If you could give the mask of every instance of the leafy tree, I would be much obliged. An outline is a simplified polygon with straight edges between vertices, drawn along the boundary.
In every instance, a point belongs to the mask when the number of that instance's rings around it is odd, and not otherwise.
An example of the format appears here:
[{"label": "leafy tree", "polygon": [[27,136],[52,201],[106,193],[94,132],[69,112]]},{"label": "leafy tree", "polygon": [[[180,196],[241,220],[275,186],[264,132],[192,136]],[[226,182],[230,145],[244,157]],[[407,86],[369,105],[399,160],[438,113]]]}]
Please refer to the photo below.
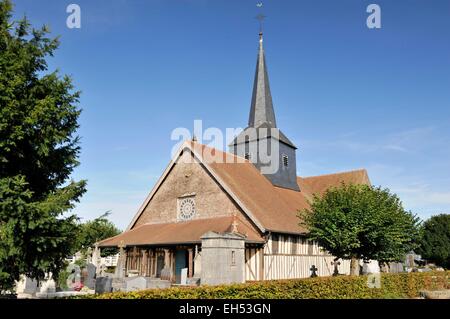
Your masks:
[{"label": "leafy tree", "polygon": [[358,259],[369,260],[377,260],[381,263],[403,260],[404,255],[415,248],[419,232],[419,219],[409,212],[405,211],[398,197],[387,189],[376,188],[368,185],[350,185],[342,184],[341,187],[329,189],[323,196],[315,196],[310,208],[300,212],[301,224],[309,228],[311,239],[316,241],[329,252],[338,258],[351,259],[351,271],[352,275],[358,275],[359,271]]},{"label": "leafy tree", "polygon": [[[79,233],[78,237],[77,250],[84,252],[90,247],[94,246],[95,243],[104,239],[112,237],[117,235],[122,232],[110,221],[106,218],[109,216],[109,212],[106,213],[95,219],[91,221],[88,221],[80,225]],[[117,249],[111,248],[102,249],[102,255],[105,256],[117,253]]]},{"label": "leafy tree", "polygon": [[49,72],[46,59],[52,55],[59,45],[59,41],[48,37],[49,29],[45,26],[38,29],[33,28],[26,18],[12,22],[12,3],[8,0],[0,0],[0,290],[10,288],[22,273],[37,280],[43,278],[46,272],[52,272],[56,277],[64,262],[64,257],[69,254],[75,242],[77,226],[76,216],[64,214],[72,208],[85,191],[85,181],[76,182],[69,180],[69,175],[78,163],[77,158],[79,154],[79,139],[75,134],[80,111],[77,106],[80,93],[75,91],[70,78],[66,76],[61,77],[57,71]]},{"label": "leafy tree", "polygon": [[423,223],[422,230],[422,239],[420,243],[420,248],[418,251],[422,256],[424,258],[434,262],[439,265],[448,269],[450,268],[450,214],[439,214],[441,215],[433,216]]}]

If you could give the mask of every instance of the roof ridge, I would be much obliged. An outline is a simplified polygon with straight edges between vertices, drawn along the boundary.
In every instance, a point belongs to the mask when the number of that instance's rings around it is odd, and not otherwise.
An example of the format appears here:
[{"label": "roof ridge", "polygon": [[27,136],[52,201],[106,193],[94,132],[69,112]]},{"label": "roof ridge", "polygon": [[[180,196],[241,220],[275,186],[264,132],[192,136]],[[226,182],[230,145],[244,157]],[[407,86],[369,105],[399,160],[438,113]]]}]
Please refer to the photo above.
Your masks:
[{"label": "roof ridge", "polygon": [[346,174],[358,172],[366,172],[367,175],[367,169],[363,168],[359,168],[361,169],[354,169],[347,171],[343,171],[334,173],[324,174],[317,175],[304,177],[300,176],[297,176],[297,178],[307,179],[319,177],[332,176]]},{"label": "roof ridge", "polygon": [[201,146],[203,146],[213,150],[216,150],[225,154],[228,155],[244,160],[244,162],[252,163],[249,160],[244,157],[242,157],[233,153],[228,152],[202,143],[200,143],[197,141],[189,141],[189,142],[197,144]]}]

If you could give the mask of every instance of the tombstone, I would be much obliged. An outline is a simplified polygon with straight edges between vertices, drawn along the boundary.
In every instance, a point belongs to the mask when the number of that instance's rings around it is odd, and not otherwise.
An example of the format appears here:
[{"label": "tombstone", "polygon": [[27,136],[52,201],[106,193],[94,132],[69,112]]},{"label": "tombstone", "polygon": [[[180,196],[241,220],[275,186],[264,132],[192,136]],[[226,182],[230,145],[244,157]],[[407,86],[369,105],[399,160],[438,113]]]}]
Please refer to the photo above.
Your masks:
[{"label": "tombstone", "polygon": [[133,277],[126,280],[125,285],[125,289],[127,292],[139,290],[143,290],[147,289],[148,285],[148,281],[146,277],[138,276],[137,277]]},{"label": "tombstone", "polygon": [[331,276],[338,276],[339,274],[339,266],[341,263],[340,261],[336,260],[332,262],[331,261],[331,265],[335,266],[334,267],[333,275]]},{"label": "tombstone", "polygon": [[107,266],[103,263],[100,263],[99,267],[97,269],[99,270],[96,272],[96,276],[102,277],[106,275]]},{"label": "tombstone", "polygon": [[46,279],[40,283],[40,293],[55,293],[56,291],[56,284],[52,277],[52,275],[51,273],[46,276]]},{"label": "tombstone", "polygon": [[84,286],[86,286],[90,289],[95,289],[96,267],[97,268],[94,264],[90,263],[88,263],[85,268],[86,276],[84,279]]},{"label": "tombstone", "polygon": [[100,268],[101,262],[101,253],[97,243],[95,246],[91,256],[91,260],[92,264],[96,267],[97,273],[97,275],[102,275],[100,274],[101,266]]},{"label": "tombstone", "polygon": [[378,263],[378,261],[372,260],[363,263],[362,268],[362,274],[375,274],[380,273],[380,267]]},{"label": "tombstone", "polygon": [[180,284],[183,285],[187,285],[187,276],[188,268],[183,268],[181,269]]},{"label": "tombstone", "polygon": [[115,277],[118,278],[124,278],[126,269],[125,270],[126,262],[126,249],[125,251],[126,244],[125,246],[123,239],[119,244],[119,256],[117,264],[115,271]]},{"label": "tombstone", "polygon": [[98,294],[104,293],[108,293],[112,291],[112,278],[108,277],[98,277],[95,282],[95,293]]},{"label": "tombstone", "polygon": [[16,293],[21,294],[33,294],[37,292],[37,281],[28,277],[24,276],[21,276],[21,278],[19,282],[17,282],[16,291]]},{"label": "tombstone", "polygon": [[310,277],[313,278],[318,276],[317,273],[318,267],[317,269],[315,265],[312,265],[310,269],[311,273],[312,272]]},{"label": "tombstone", "polygon": [[196,251],[194,259],[194,272],[193,277],[199,278],[201,275],[201,252],[198,252],[198,250],[196,246]]}]

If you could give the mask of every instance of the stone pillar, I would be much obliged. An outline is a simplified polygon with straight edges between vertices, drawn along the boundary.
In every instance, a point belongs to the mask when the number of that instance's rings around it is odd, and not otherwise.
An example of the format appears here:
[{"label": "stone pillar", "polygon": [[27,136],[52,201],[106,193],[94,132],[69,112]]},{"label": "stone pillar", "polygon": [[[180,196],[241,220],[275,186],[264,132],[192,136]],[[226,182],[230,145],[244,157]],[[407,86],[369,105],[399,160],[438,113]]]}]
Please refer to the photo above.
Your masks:
[{"label": "stone pillar", "polygon": [[162,270],[161,271],[161,279],[164,280],[172,280],[173,273],[172,268],[171,258],[169,249],[164,249],[164,266]]},{"label": "stone pillar", "polygon": [[148,255],[148,251],[145,249],[143,249],[142,252],[142,260],[141,265],[142,263],[141,270],[141,276],[147,276],[147,271]]},{"label": "stone pillar", "polygon": [[124,241],[121,241],[118,247],[119,247],[119,259],[116,268],[115,277],[117,278],[121,278],[125,277],[126,269],[126,259],[127,259],[125,247],[126,247],[123,242]]},{"label": "stone pillar", "polygon": [[99,275],[100,275],[101,253],[100,248],[99,248],[97,243],[96,242],[95,247],[92,253],[92,263],[96,268],[96,274]]},{"label": "stone pillar", "polygon": [[241,283],[245,282],[245,236],[234,233],[229,233],[221,234],[214,232],[208,232],[201,237],[202,241],[201,276],[201,284],[213,285],[237,283]]}]

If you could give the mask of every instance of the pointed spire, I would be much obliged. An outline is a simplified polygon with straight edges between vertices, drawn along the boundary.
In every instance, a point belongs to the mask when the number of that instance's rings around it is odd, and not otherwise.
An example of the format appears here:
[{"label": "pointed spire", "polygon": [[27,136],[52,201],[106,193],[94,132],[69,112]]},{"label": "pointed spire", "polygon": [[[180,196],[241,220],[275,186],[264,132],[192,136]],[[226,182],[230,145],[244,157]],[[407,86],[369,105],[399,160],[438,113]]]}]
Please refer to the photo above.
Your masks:
[{"label": "pointed spire", "polygon": [[263,33],[259,32],[259,47],[254,82],[253,91],[249,121],[249,127],[258,127],[262,124],[267,123],[269,127],[276,127],[276,123],[272,100],[269,83],[268,75],[263,46]]}]

